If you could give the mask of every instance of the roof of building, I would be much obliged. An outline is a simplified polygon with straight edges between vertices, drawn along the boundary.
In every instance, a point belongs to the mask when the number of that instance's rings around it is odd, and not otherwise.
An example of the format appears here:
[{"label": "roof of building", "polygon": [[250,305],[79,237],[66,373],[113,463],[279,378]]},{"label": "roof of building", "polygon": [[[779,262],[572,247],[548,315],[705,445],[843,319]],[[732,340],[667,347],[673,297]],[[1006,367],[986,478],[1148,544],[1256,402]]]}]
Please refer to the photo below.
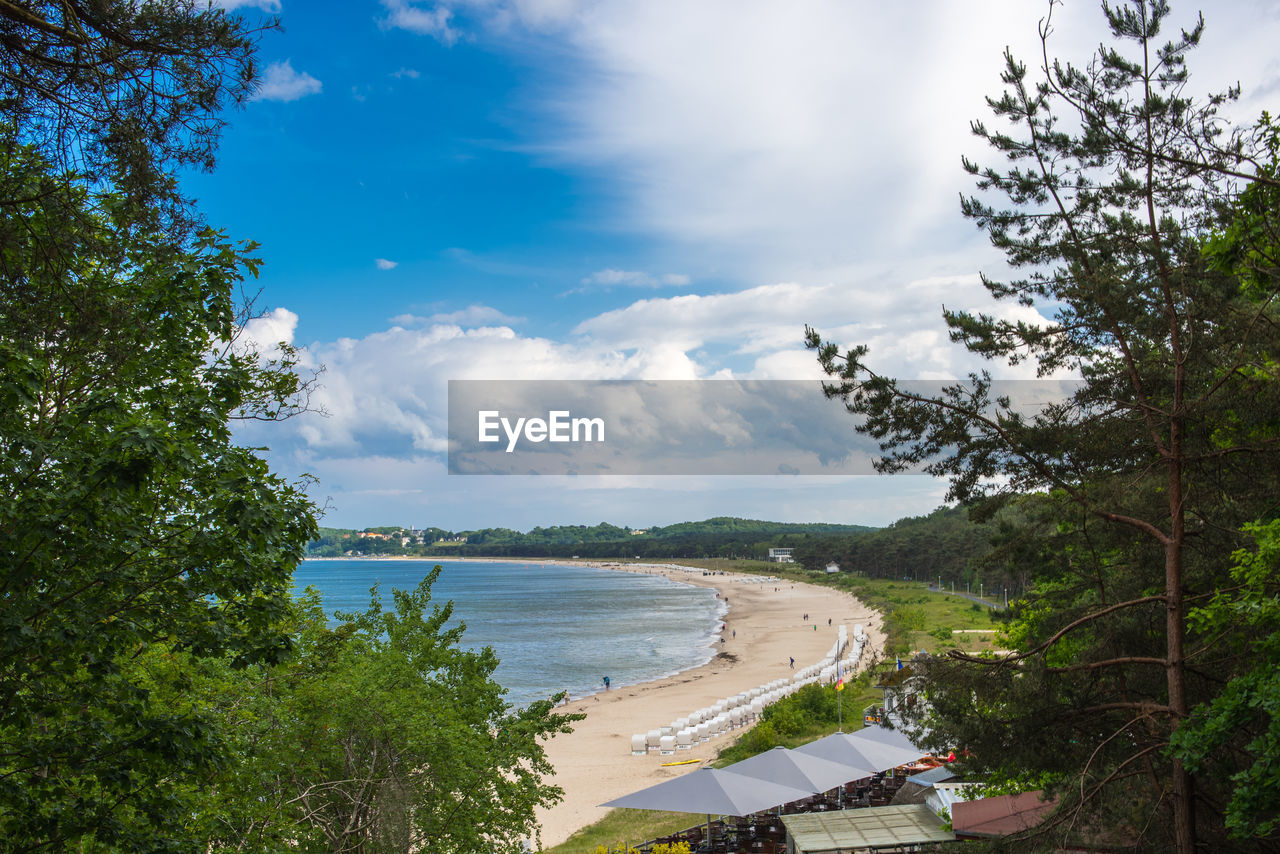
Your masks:
[{"label": "roof of building", "polygon": [[952,825],[957,836],[986,837],[998,837],[1008,835],[1037,826],[1056,805],[1055,800],[1043,801],[1039,790],[1015,795],[1007,795],[970,801],[957,801],[952,807]]},{"label": "roof of building", "polygon": [[843,850],[884,848],[927,843],[954,841],[954,835],[943,828],[941,819],[923,804],[865,808],[782,816],[782,820],[798,854]]},{"label": "roof of building", "polygon": [[907,777],[908,782],[923,785],[930,786],[936,783],[953,781],[961,778],[947,765],[942,765]]}]

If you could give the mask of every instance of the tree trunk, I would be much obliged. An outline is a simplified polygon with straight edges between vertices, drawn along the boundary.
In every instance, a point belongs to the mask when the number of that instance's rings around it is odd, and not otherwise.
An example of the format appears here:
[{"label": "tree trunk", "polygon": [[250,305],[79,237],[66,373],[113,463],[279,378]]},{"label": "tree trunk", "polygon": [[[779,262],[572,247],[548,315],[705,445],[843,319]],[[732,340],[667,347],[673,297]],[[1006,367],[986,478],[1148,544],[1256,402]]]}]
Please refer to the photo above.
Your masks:
[{"label": "tree trunk", "polygon": [[[1169,492],[1171,532],[1165,547],[1167,660],[1166,666],[1168,701],[1173,717],[1171,732],[1185,721],[1189,710],[1186,687],[1184,653],[1185,633],[1183,586],[1183,551],[1185,532],[1181,462],[1181,425],[1175,416],[1171,430]],[[1173,831],[1177,854],[1193,854],[1196,848],[1194,782],[1181,759],[1173,758],[1170,783],[1173,811]]]}]

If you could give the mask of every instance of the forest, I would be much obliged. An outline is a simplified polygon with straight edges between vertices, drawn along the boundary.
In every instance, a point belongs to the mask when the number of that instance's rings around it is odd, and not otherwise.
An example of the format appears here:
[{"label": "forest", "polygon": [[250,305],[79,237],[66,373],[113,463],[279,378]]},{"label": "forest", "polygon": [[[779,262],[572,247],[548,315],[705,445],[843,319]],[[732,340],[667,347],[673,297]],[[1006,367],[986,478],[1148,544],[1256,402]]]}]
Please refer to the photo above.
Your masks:
[{"label": "forest", "polygon": [[724,557],[766,560],[769,548],[797,546],[815,538],[873,530],[869,526],[820,523],[783,523],[725,517],[718,517],[698,522],[685,522],[639,530],[607,524],[536,527],[524,533],[500,527],[454,532],[437,528],[415,529],[379,527],[356,530],[321,528],[318,537],[308,544],[307,555],[317,557],[349,555],[402,555],[432,557],[558,557],[654,559]]}]

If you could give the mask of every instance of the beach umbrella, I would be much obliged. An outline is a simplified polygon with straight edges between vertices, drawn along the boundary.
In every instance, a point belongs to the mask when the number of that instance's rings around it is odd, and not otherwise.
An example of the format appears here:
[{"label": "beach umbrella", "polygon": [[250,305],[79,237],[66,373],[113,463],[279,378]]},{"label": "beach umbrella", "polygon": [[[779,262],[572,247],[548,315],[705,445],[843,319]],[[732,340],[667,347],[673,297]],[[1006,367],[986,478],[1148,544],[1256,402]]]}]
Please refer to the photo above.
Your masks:
[{"label": "beach umbrella", "polygon": [[695,813],[743,816],[809,797],[814,791],[784,785],[722,769],[702,768],[687,774],[666,781],[600,805],[604,807],[619,807]]},{"label": "beach umbrella", "polygon": [[798,788],[807,788],[814,793],[830,790],[853,780],[871,775],[875,770],[864,767],[848,765],[817,756],[791,750],[778,746],[768,751],[730,765],[725,770]]},{"label": "beach umbrella", "polygon": [[879,726],[869,726],[850,734],[850,739],[858,742],[861,752],[886,768],[912,763],[927,755],[927,751],[917,746],[902,731]]},{"label": "beach umbrella", "polygon": [[860,735],[870,730],[880,730],[880,727],[869,727],[854,734],[836,733],[794,749],[795,751],[823,758],[844,764],[881,771],[914,761],[926,753],[913,746],[907,748],[896,742],[884,743],[878,740],[880,734]]},{"label": "beach umbrella", "polygon": [[743,816],[809,797],[812,792],[720,769],[701,768],[693,772],[655,785],[600,805],[604,807],[618,807],[706,814],[707,838],[711,839],[711,814]]}]

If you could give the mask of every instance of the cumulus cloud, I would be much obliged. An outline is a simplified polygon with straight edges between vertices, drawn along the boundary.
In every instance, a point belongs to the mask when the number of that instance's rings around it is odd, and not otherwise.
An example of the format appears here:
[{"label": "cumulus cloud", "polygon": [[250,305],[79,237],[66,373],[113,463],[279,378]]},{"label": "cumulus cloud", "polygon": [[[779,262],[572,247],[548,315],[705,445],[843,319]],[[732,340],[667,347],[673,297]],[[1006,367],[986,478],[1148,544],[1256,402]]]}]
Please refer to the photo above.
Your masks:
[{"label": "cumulus cloud", "polygon": [[270,356],[276,352],[280,344],[292,345],[299,319],[298,315],[286,308],[280,307],[251,319],[245,323],[236,344],[248,351],[255,351],[265,356]]},{"label": "cumulus cloud", "polygon": [[296,71],[291,65],[290,59],[270,64],[265,68],[259,90],[253,95],[253,100],[267,100],[288,102],[319,93],[323,90],[321,81],[307,73]]},{"label": "cumulus cloud", "polygon": [[[476,304],[457,311],[396,317],[390,329],[362,337],[315,343],[301,349],[302,368],[326,367],[312,405],[325,409],[328,417],[301,417],[276,425],[244,425],[242,435],[250,444],[271,444],[275,461],[287,470],[312,472],[321,478],[321,490],[345,513],[377,507],[376,490],[426,489],[419,518],[440,522],[441,507],[459,492],[443,472],[448,435],[448,384],[450,380],[573,380],[742,378],[804,380],[815,385],[822,374],[800,342],[804,323],[818,323],[825,335],[843,344],[870,343],[872,363],[881,371],[905,378],[958,378],[983,364],[948,339],[937,309],[942,301],[953,307],[994,309],[979,281],[974,276],[924,278],[896,288],[778,283],[726,294],[650,298],[586,319],[564,336],[524,335],[511,327],[516,319],[491,306]],[[663,504],[689,484],[617,475],[606,484],[592,480],[583,488],[607,496],[619,513],[642,495]],[[804,424],[790,424],[780,414],[736,419],[729,414],[719,420],[724,446],[741,446],[764,425],[784,440],[789,429],[804,437]],[[246,335],[260,342],[293,341],[298,319],[291,311],[279,309],[253,322]],[[774,501],[787,499],[766,517],[819,518],[819,502],[773,492]],[[894,504],[893,512],[920,512],[922,507],[900,496],[917,488],[895,477],[893,487],[877,486]],[[502,486],[525,498],[549,487],[545,478],[532,485],[504,477]],[[1041,323],[1033,311],[1014,305],[993,307],[1004,316]],[[827,458],[839,453],[843,441],[833,428],[821,447],[808,442]],[[581,516],[580,495],[554,507],[565,519]],[[660,433],[664,425],[651,419],[628,425],[635,434]],[[990,368],[1001,378],[1026,378],[1031,369]],[[479,482],[468,481],[464,505],[474,509]],[[694,491],[703,500],[717,488],[705,484]],[[721,506],[752,515],[735,499]],[[515,497],[501,498],[496,506],[520,506]],[[856,516],[861,521],[891,521],[876,517]],[[653,522],[651,510],[635,518]],[[780,477],[794,490],[798,480]],[[929,483],[928,496],[941,490]],[[517,513],[504,519],[530,518]]]},{"label": "cumulus cloud", "polygon": [[[920,280],[900,288],[864,288],[852,303],[847,289],[832,285],[774,284],[718,295],[687,295],[641,300],[583,321],[565,338],[524,335],[512,328],[520,321],[491,306],[476,304],[457,311],[395,317],[391,328],[362,338],[315,343],[303,349],[303,368],[325,366],[323,386],[313,399],[330,417],[301,424],[294,438],[313,451],[388,455],[441,454],[447,445],[446,394],[449,379],[540,380],[685,380],[719,378],[817,380],[821,377],[814,358],[801,344],[805,323],[816,323],[826,336],[842,344],[867,343],[878,371],[908,379],[952,379],[984,366],[1005,379],[1031,378],[1031,367],[1005,368],[987,365],[949,341],[937,308],[945,300],[951,306],[992,308],[976,276]],[[245,332],[259,341],[292,340],[298,317],[280,308]],[[995,307],[1002,316],[1034,323],[1043,321],[1033,310],[1012,305]]]},{"label": "cumulus cloud", "polygon": [[385,271],[393,269],[398,266],[398,262],[382,258],[375,258],[375,264],[377,269]]}]

